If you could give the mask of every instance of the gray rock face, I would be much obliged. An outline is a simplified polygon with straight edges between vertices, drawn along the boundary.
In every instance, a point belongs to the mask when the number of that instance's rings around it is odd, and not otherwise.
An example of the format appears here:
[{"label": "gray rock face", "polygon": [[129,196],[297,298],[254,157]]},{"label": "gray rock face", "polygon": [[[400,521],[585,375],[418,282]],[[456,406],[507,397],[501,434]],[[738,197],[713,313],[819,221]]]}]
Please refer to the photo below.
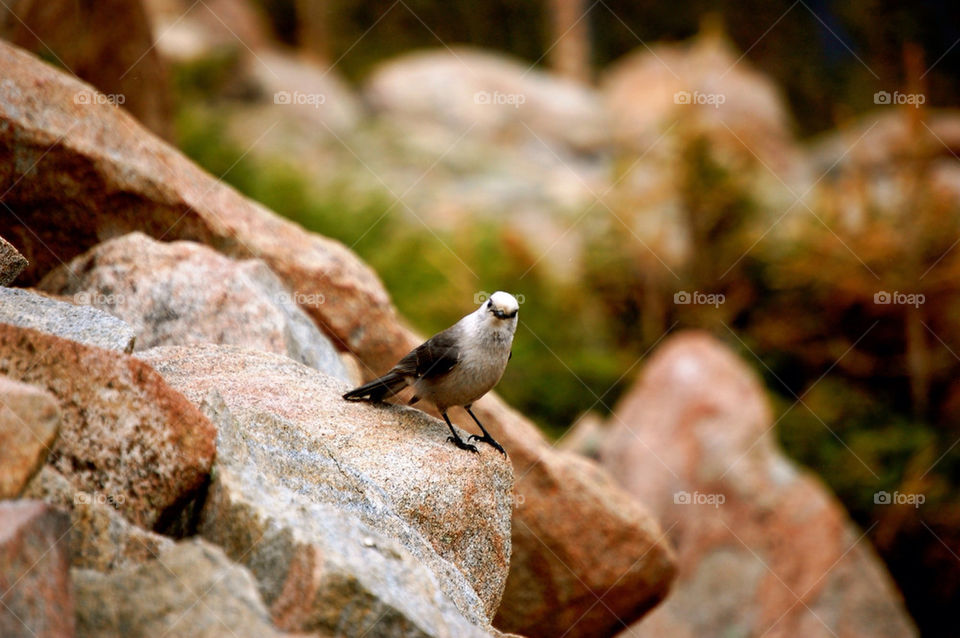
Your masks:
[{"label": "gray rock face", "polygon": [[0,376],[0,499],[13,498],[19,496],[29,480],[42,466],[52,447],[58,431],[60,416],[56,400],[51,394],[37,387],[19,382],[4,376]]},{"label": "gray rock face", "polygon": [[7,286],[15,280],[20,273],[28,264],[27,260],[17,251],[15,247],[8,242],[2,237],[0,237],[0,286]]},{"label": "gray rock face", "polygon": [[68,519],[66,515],[39,501],[18,500],[0,502],[0,590],[3,604],[0,608],[0,636],[7,638],[72,638],[74,634],[74,601],[69,575],[69,553],[66,542],[62,541],[68,530]]},{"label": "gray rock face", "polygon": [[484,635],[500,599],[509,567],[512,472],[508,463],[493,450],[473,456],[448,444],[446,426],[420,412],[407,408],[347,403],[340,396],[347,387],[324,375],[276,355],[224,346],[202,346],[187,348],[157,348],[139,355],[207,412],[218,427],[218,459],[201,520],[201,533],[251,568],[277,625],[288,630],[326,630],[362,634],[374,622],[389,635]]},{"label": "gray rock face", "polygon": [[348,382],[346,370],[333,346],[296,303],[297,292],[292,295],[261,260],[233,260],[195,242],[179,241],[168,243],[157,241],[139,232],[134,232],[98,245],[83,255],[49,273],[38,287],[52,293],[82,299],[129,324],[135,330],[137,350],[145,350],[156,346],[213,343],[239,345],[290,356],[293,359]]},{"label": "gray rock face", "polygon": [[12,288],[0,288],[0,323],[30,328],[82,343],[120,352],[133,352],[135,332],[129,325],[113,316],[86,304],[87,297],[79,296],[75,298],[80,305],[75,305],[43,296],[27,290]]},{"label": "gray rock face", "polygon": [[30,483],[24,493],[24,497],[43,501],[66,510],[70,517],[69,544],[71,566],[105,572],[153,560],[167,547],[173,545],[173,540],[134,525],[126,520],[117,510],[106,495],[96,492],[92,493],[75,489],[65,477],[49,466],[45,466]]},{"label": "gray rock face", "polygon": [[230,561],[219,548],[201,539],[194,539],[171,545],[162,551],[156,561],[106,574],[84,569],[71,569],[77,603],[77,638],[126,638],[170,636],[189,638],[221,638],[228,635],[237,638],[268,638],[281,635],[270,623],[269,616],[248,570]]}]

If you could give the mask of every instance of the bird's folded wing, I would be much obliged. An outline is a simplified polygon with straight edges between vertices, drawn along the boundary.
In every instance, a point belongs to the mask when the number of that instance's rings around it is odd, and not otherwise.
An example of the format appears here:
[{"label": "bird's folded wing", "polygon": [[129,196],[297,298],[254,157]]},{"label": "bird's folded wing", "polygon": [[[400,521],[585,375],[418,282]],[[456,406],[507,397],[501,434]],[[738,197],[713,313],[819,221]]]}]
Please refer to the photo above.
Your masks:
[{"label": "bird's folded wing", "polygon": [[395,369],[403,373],[416,376],[418,378],[434,378],[442,376],[450,372],[460,359],[460,351],[453,336],[446,330],[432,337],[400,360]]}]

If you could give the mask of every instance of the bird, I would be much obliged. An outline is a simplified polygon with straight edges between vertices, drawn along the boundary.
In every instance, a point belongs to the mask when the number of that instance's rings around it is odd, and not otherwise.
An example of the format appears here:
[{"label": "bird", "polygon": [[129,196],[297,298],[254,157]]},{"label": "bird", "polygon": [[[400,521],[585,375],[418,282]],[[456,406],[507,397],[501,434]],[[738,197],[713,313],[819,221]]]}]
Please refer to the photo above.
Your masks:
[{"label": "bird", "polygon": [[[436,334],[407,354],[386,374],[344,394],[343,398],[350,401],[381,402],[411,385],[415,392],[408,404],[413,405],[423,398],[433,403],[444,419],[452,434],[446,439],[462,450],[478,453],[477,447],[468,442],[474,440],[488,444],[505,456],[507,452],[489,433],[471,409],[473,403],[488,392],[499,382],[512,355],[512,344],[518,321],[519,304],[516,298],[507,292],[497,291],[488,297],[484,296],[478,308],[450,327]],[[462,406],[481,429],[483,436],[471,435],[466,442],[456,432],[447,413],[450,407]]]}]

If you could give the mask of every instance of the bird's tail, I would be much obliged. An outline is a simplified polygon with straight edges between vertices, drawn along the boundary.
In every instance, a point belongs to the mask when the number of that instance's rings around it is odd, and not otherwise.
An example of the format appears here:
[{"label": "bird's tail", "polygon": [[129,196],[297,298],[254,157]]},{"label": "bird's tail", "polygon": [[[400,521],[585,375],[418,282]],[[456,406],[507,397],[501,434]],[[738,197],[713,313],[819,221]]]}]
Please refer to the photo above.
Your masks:
[{"label": "bird's tail", "polygon": [[405,388],[407,384],[405,377],[392,371],[383,376],[358,387],[343,395],[344,400],[356,401],[379,402],[396,394]]}]

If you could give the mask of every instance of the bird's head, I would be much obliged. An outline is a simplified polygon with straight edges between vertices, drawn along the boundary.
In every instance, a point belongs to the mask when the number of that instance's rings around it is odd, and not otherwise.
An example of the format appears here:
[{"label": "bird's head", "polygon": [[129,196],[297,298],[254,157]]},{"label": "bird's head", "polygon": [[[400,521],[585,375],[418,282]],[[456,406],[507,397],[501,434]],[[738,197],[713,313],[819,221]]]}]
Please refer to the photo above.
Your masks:
[{"label": "bird's head", "polygon": [[508,293],[501,291],[497,291],[491,295],[487,301],[482,305],[483,309],[497,319],[504,320],[516,318],[519,309],[519,305],[515,297]]}]

